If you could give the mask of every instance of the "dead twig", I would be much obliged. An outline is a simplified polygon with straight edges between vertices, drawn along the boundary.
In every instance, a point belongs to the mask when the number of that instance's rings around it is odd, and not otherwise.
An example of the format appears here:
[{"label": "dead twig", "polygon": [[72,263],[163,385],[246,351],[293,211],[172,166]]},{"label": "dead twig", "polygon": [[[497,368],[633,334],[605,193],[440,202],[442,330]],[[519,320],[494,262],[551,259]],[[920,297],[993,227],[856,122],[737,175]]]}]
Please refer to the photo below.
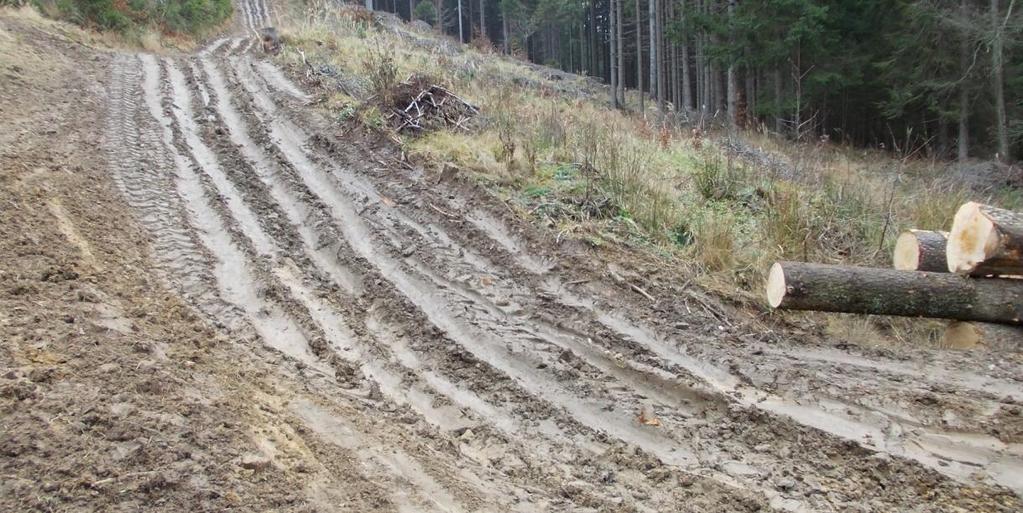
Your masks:
[{"label": "dead twig", "polygon": [[447,212],[431,203],[427,203],[432,209],[445,216],[453,219],[457,219],[458,217],[457,215]]},{"label": "dead twig", "polygon": [[642,295],[648,299],[652,302],[656,302],[655,298],[639,286],[629,283],[632,290]]}]

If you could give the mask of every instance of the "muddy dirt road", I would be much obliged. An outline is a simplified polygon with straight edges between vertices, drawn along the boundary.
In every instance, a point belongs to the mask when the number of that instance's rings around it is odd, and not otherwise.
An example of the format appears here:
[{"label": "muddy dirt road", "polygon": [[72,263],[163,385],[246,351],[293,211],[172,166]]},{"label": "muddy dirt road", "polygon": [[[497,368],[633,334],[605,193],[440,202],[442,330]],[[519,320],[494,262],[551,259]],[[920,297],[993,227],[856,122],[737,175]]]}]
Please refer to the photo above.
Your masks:
[{"label": "muddy dirt road", "polygon": [[[636,260],[553,240],[471,185],[428,174],[404,163],[383,143],[341,136],[307,104],[313,96],[260,54],[253,34],[273,12],[269,0],[239,2],[239,36],[219,38],[192,56],[101,52],[41,34],[21,40],[33,55],[54,54],[69,75],[54,74],[46,91],[31,83],[5,83],[4,112],[17,114],[4,133],[4,187],[17,209],[4,210],[4,335],[2,500],[68,509],[119,507],[317,511],[1008,511],[1023,510],[1023,361],[1016,355],[902,349],[864,350],[775,332]],[[64,103],[52,132],[39,130],[29,104],[75,90],[90,104]],[[36,166],[50,147],[66,147],[79,168]],[[5,34],[36,34],[27,22],[0,17]],[[637,283],[657,301],[634,292]]]}]

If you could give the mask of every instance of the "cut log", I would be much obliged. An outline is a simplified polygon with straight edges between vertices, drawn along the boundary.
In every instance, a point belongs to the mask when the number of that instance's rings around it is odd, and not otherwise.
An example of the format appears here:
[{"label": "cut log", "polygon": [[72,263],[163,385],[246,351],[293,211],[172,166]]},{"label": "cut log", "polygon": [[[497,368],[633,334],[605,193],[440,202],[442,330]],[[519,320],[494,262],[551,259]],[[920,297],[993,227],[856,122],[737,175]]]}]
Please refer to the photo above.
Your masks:
[{"label": "cut log", "polygon": [[778,262],[771,268],[766,286],[767,298],[771,307],[794,310],[807,310],[915,317],[926,317],[1020,325],[1023,318],[1023,280],[975,279],[948,273],[937,273],[789,262]]},{"label": "cut log", "polygon": [[977,347],[983,347],[995,350],[1008,351],[1023,350],[1023,327],[977,322],[953,322],[947,327],[941,343],[946,347],[960,349],[965,349]]},{"label": "cut log", "polygon": [[910,230],[901,234],[896,243],[893,258],[893,267],[898,270],[938,272],[948,272],[948,266],[946,254],[946,247],[948,232],[920,230]]},{"label": "cut log", "polygon": [[973,202],[969,202],[960,207],[955,216],[947,247],[947,263],[949,271],[976,276],[1023,275],[1023,214]]}]

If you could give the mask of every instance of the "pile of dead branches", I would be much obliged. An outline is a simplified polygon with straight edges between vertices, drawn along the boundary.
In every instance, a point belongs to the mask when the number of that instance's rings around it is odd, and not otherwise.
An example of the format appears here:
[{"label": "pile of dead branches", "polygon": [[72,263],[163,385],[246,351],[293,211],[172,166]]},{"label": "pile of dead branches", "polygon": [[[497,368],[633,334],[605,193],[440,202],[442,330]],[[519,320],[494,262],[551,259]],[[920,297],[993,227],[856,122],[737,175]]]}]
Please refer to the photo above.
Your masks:
[{"label": "pile of dead branches", "polygon": [[469,131],[471,122],[479,113],[479,108],[459,97],[449,90],[439,85],[427,83],[420,79],[411,78],[398,86],[392,95],[391,110],[386,117],[397,132],[420,132],[442,128],[459,129]]}]

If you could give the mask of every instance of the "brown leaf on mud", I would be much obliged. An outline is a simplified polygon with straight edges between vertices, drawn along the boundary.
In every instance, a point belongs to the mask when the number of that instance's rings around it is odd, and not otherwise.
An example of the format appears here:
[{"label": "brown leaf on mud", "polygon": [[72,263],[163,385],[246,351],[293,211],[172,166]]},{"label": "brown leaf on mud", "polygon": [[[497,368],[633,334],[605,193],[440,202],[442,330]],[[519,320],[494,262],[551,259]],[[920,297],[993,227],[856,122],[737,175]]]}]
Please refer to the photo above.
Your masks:
[{"label": "brown leaf on mud", "polygon": [[484,275],[480,277],[480,281],[481,285],[485,286],[489,286],[493,285],[495,281],[494,278],[488,275]]},{"label": "brown leaf on mud", "polygon": [[657,426],[661,425],[660,421],[655,417],[647,412],[646,409],[642,409],[637,417],[637,421],[642,425]]}]

